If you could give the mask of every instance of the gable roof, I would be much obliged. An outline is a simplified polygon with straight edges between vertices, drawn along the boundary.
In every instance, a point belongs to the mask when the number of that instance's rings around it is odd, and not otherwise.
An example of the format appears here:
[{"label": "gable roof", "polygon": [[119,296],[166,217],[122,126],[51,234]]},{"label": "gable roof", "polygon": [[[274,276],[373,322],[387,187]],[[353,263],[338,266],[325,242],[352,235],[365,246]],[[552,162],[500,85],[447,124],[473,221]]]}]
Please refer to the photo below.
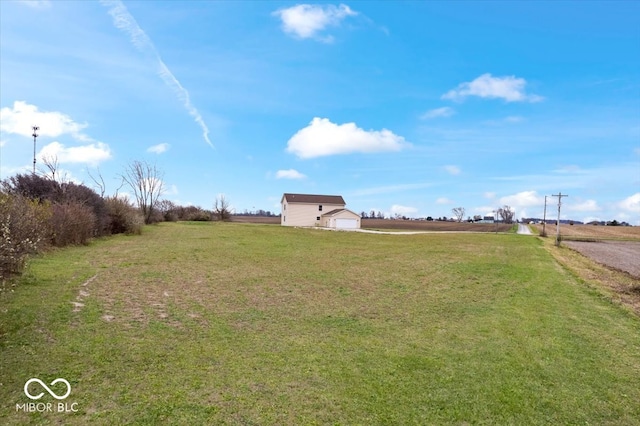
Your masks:
[{"label": "gable roof", "polygon": [[346,205],[346,204],[342,196],[332,195],[324,195],[302,194],[297,194],[285,193],[283,196],[283,200],[285,200],[289,203],[298,203],[321,204],[331,204]]},{"label": "gable roof", "polygon": [[343,208],[341,209],[335,209],[325,213],[320,216],[331,216],[333,215],[341,212],[346,210],[348,210]]},{"label": "gable roof", "polygon": [[350,210],[345,208],[340,208],[342,209],[335,209],[321,215],[323,217],[327,216],[327,217],[336,215],[343,212],[348,212],[359,217],[360,215]]}]

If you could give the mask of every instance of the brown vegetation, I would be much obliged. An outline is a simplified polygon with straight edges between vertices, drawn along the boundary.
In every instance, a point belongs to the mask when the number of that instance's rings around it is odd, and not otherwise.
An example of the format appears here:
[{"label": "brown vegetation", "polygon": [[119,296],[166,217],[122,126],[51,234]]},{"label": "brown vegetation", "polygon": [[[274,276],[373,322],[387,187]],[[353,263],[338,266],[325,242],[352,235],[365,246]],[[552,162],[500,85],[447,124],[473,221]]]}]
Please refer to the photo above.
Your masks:
[{"label": "brown vegetation", "polygon": [[[600,240],[640,240],[640,226],[608,226],[586,225],[575,225],[561,224],[560,229],[561,235],[563,239],[589,240],[589,239]],[[556,230],[556,225],[550,224],[546,224],[546,231],[549,237],[555,236]],[[540,232],[542,231],[542,225],[534,225],[536,229]]]},{"label": "brown vegetation", "polygon": [[463,222],[437,221],[409,220],[373,219],[362,219],[362,228],[368,229],[401,230],[421,231],[464,232],[496,232],[505,232],[510,230],[513,225],[505,224],[477,223]]}]

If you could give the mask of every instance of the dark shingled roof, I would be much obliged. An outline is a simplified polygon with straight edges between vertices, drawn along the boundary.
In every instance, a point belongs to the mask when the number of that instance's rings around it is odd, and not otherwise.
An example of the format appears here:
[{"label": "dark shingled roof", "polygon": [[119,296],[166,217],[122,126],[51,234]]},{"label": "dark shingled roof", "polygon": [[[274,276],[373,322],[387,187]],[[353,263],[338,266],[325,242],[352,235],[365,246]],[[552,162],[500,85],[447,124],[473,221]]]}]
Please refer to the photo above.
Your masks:
[{"label": "dark shingled roof", "polygon": [[323,214],[322,216],[331,216],[340,212],[347,210],[347,209],[342,208],[344,209],[335,209]]},{"label": "dark shingled roof", "polygon": [[301,194],[296,194],[286,193],[282,197],[289,203],[298,203],[321,204],[337,204],[344,205],[346,204],[342,196],[332,195],[323,195]]}]

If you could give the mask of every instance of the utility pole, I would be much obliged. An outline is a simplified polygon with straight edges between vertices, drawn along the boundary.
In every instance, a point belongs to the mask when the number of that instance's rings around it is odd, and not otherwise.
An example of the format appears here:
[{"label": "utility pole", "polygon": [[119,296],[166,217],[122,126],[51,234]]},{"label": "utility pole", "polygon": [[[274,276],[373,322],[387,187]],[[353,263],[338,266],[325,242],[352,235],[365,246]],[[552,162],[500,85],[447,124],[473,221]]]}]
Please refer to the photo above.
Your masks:
[{"label": "utility pole", "polygon": [[33,132],[32,137],[33,135],[34,141],[33,161],[33,173],[35,176],[36,168],[36,139],[38,136],[37,132],[39,129],[39,127],[37,126],[32,126]]},{"label": "utility pole", "polygon": [[560,216],[561,204],[562,197],[568,197],[568,195],[564,195],[559,192],[559,194],[555,195],[556,194],[552,194],[553,197],[558,197],[558,209],[557,228],[556,241],[555,245],[560,247]]},{"label": "utility pole", "polygon": [[545,200],[543,218],[543,227],[542,236],[545,237],[546,237],[546,215],[547,201],[547,197],[545,194]]}]

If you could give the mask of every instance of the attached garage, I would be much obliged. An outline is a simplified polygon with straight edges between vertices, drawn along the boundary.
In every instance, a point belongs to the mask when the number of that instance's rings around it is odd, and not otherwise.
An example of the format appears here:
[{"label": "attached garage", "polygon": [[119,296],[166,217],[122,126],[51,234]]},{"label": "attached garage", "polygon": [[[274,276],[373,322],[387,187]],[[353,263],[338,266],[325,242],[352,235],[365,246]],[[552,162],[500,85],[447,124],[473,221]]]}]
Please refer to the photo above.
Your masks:
[{"label": "attached garage", "polygon": [[361,224],[360,221],[360,216],[356,213],[347,209],[336,209],[321,215],[321,226],[329,228],[347,230],[359,229]]},{"label": "attached garage", "polygon": [[346,218],[338,218],[336,219],[335,220],[335,228],[338,229],[359,229],[358,219]]}]

